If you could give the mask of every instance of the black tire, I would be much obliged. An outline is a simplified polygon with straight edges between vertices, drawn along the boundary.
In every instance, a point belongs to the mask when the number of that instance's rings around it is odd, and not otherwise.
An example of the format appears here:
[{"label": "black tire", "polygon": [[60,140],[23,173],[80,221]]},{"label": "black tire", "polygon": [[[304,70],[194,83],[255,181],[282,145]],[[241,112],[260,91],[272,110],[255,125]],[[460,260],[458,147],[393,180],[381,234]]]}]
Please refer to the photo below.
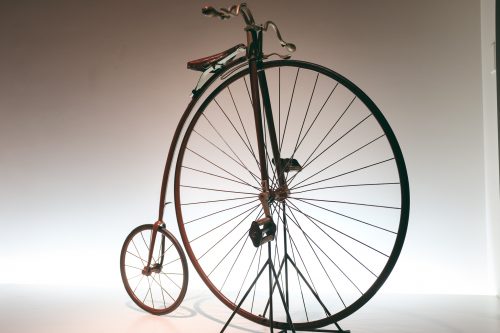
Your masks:
[{"label": "black tire", "polygon": [[167,314],[175,310],[181,303],[185,296],[188,283],[188,270],[185,255],[179,243],[169,231],[163,228],[158,229],[155,247],[158,251],[154,250],[153,264],[159,264],[160,270],[145,276],[142,271],[147,263],[149,248],[153,225],[147,224],[135,228],[127,237],[122,247],[120,258],[120,270],[123,283],[128,294],[139,307],[148,312],[157,315]]},{"label": "black tire", "polygon": [[[301,61],[283,60],[264,63],[276,130],[282,158],[295,158],[303,168],[299,173],[286,175],[291,194],[283,201],[271,203],[271,207],[278,230],[272,245],[272,257],[277,272],[285,261],[279,281],[282,288],[288,285],[289,308],[295,329],[312,329],[339,321],[362,307],[378,290],[389,276],[401,252],[408,224],[410,198],[407,173],[402,153],[394,134],[384,116],[370,98],[348,79],[325,67]],[[198,109],[192,110],[193,115],[180,146],[175,171],[174,189],[176,213],[182,240],[189,257],[199,275],[212,292],[231,309],[235,309],[248,289],[249,293],[238,313],[251,321],[268,326],[268,274],[263,274],[253,288],[249,287],[268,256],[262,247],[255,248],[247,235],[251,222],[262,217],[259,199],[260,177],[255,140],[255,126],[250,99],[248,70],[242,70],[224,81],[208,95]],[[290,328],[277,290],[273,293],[274,313],[274,327],[282,329]],[[271,188],[275,188],[275,173],[269,141],[266,136],[266,152]]]}]

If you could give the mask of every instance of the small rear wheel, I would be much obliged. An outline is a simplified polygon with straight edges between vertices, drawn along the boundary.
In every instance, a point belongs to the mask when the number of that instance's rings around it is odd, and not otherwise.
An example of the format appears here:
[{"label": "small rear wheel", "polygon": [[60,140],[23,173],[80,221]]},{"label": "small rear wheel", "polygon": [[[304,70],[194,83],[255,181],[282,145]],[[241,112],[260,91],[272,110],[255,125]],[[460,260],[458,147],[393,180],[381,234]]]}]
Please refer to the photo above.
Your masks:
[{"label": "small rear wheel", "polygon": [[120,270],[123,283],[128,294],[139,307],[148,312],[157,315],[167,314],[175,310],[181,303],[186,293],[188,281],[188,272],[186,259],[183,250],[173,235],[164,228],[159,228],[156,236],[151,265],[147,265],[148,256],[153,232],[153,225],[147,224],[135,228],[127,237],[122,247],[120,259]]}]

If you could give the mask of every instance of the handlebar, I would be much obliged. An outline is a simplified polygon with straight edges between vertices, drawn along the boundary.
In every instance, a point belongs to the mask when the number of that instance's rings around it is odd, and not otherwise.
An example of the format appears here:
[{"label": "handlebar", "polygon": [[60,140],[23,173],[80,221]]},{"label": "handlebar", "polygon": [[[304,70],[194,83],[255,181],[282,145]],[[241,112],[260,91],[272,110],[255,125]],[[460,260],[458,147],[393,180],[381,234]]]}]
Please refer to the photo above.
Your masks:
[{"label": "handlebar", "polygon": [[255,20],[254,22],[253,16],[251,12],[245,3],[243,3],[238,5],[234,5],[228,8],[221,8],[218,10],[211,6],[206,6],[202,8],[203,15],[213,17],[217,17],[222,20],[231,18],[231,16],[236,16],[241,13],[244,19],[246,24],[251,26],[255,25]]},{"label": "handlebar", "polygon": [[296,50],[296,46],[292,43],[285,42],[282,38],[278,28],[275,23],[271,21],[267,21],[264,25],[256,25],[252,14],[250,10],[245,3],[240,3],[242,4],[232,6],[228,8],[221,8],[218,10],[211,6],[206,6],[202,8],[202,14],[206,16],[213,17],[217,17],[222,20],[228,19],[232,16],[236,16],[241,13],[244,19],[247,26],[246,30],[252,29],[253,30],[267,31],[269,27],[272,27],[276,34],[281,46],[286,48],[289,52],[293,52]]}]

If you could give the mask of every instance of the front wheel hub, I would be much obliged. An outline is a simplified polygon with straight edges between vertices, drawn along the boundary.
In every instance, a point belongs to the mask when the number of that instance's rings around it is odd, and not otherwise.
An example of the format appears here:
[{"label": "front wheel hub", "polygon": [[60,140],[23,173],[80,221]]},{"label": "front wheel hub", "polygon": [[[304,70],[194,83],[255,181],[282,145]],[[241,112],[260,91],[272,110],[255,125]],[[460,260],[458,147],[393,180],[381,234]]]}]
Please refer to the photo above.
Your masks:
[{"label": "front wheel hub", "polygon": [[282,202],[289,197],[290,193],[290,190],[289,190],[287,185],[281,187],[279,187],[273,190],[270,190],[272,199],[275,201]]}]

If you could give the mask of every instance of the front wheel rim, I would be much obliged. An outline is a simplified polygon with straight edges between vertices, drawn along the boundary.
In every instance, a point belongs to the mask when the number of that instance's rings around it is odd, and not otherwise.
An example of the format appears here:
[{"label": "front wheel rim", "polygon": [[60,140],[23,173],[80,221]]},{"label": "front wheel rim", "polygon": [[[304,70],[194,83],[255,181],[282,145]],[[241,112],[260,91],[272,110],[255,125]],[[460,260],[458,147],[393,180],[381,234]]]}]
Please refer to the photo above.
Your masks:
[{"label": "front wheel rim", "polygon": [[[211,219],[211,216],[200,218],[200,216],[189,219],[189,206],[203,205],[207,208],[209,204],[214,204],[214,200],[196,200],[205,196],[201,194],[194,196],[190,195],[191,200],[185,200],[183,197],[193,193],[194,190],[200,193],[210,191],[210,186],[203,182],[195,184],[186,181],[192,173],[200,173],[200,171],[204,171],[203,176],[207,178],[217,176],[217,181],[221,184],[227,182],[225,190],[239,196],[239,197],[226,198],[225,203],[232,202],[232,207],[242,213],[239,217],[251,219],[255,219],[259,218],[258,210],[259,208],[258,201],[256,205],[252,205],[251,195],[258,195],[258,183],[255,185],[252,181],[258,173],[244,168],[240,169],[240,173],[232,172],[215,173],[215,169],[221,171],[221,167],[218,163],[212,164],[212,171],[202,170],[198,166],[204,163],[208,163],[214,154],[207,155],[199,152],[203,151],[195,149],[191,143],[194,142],[191,138],[197,136],[199,141],[205,141],[205,146],[210,147],[211,151],[216,152],[227,159],[226,163],[245,164],[240,162],[253,160],[251,156],[246,159],[241,157],[237,157],[236,151],[252,151],[252,145],[250,140],[247,140],[253,132],[240,129],[240,135],[233,140],[241,141],[241,149],[230,149],[228,143],[232,140],[219,140],[220,145],[217,148],[213,138],[222,136],[216,131],[221,129],[215,125],[218,124],[213,118],[211,122],[209,112],[220,112],[219,120],[227,119],[225,125],[228,129],[235,129],[239,125],[245,123],[237,109],[238,101],[244,96],[236,96],[235,87],[234,83],[239,81],[243,92],[241,95],[245,95],[245,90],[247,83],[243,78],[247,73],[244,71],[237,74],[223,83],[220,88],[216,89],[201,106],[195,115],[188,128],[185,136],[181,144],[178,161],[176,166],[175,185],[175,189],[176,211],[182,238],[187,252],[193,264],[204,281],[214,294],[224,303],[234,310],[235,305],[239,296],[232,300],[226,295],[222,289],[226,287],[227,280],[221,281],[218,286],[211,276],[214,272],[206,266],[199,262],[206,256],[202,250],[196,249],[194,243],[203,237],[204,232],[211,232],[210,229],[204,231],[200,231],[196,234],[189,229],[188,223],[194,225],[196,221],[200,221],[204,219]],[[338,184],[336,189],[346,188],[352,185],[381,186],[395,186],[399,187],[399,196],[397,199],[398,205],[371,205],[377,209],[399,209],[399,213],[397,218],[390,231],[397,236],[392,240],[391,248],[387,251],[381,251],[387,256],[387,260],[378,268],[377,272],[369,272],[377,276],[369,283],[368,287],[355,287],[361,292],[361,296],[357,297],[343,308],[333,313],[322,315],[311,321],[306,314],[307,320],[300,321],[294,326],[297,328],[314,328],[324,326],[340,320],[351,314],[362,306],[372,297],[385,281],[393,268],[401,250],[406,232],[409,212],[409,189],[404,160],[400,148],[390,127],[382,114],[371,100],[358,88],[347,79],[332,71],[323,67],[307,63],[295,61],[276,61],[263,64],[266,70],[266,75],[273,70],[278,72],[278,81],[282,79],[286,74],[284,69],[294,69],[289,76],[295,78],[293,86],[297,86],[297,78],[305,72],[316,74],[316,84],[319,76],[321,78],[327,77],[331,79],[343,89],[342,93],[354,96],[353,102],[346,98],[347,104],[356,102],[360,102],[369,113],[366,118],[374,124],[383,135],[372,137],[366,141],[356,143],[353,148],[361,150],[373,142],[377,143],[385,140],[385,148],[389,149],[391,156],[360,165],[360,171],[364,166],[370,168],[380,164],[391,163],[393,166],[392,175],[398,178],[397,181],[381,181],[369,183],[347,184]],[[300,232],[300,223],[296,223],[299,219],[313,221],[325,228],[327,228],[319,222],[324,222],[317,218],[317,216],[312,216],[305,211],[305,206],[309,209],[327,211],[325,204],[345,205],[350,204],[344,200],[332,200],[315,197],[307,197],[303,195],[308,191],[306,190],[321,191],[321,185],[331,185],[327,184],[314,183],[305,177],[295,176],[297,180],[290,199],[285,200],[291,213],[283,215],[293,222],[291,226],[296,229],[295,232]],[[286,126],[280,126],[290,119],[286,111],[291,109],[290,105],[293,105],[294,94],[291,87],[288,95],[292,96],[292,102],[288,103],[283,103],[281,97],[278,102],[272,100],[274,108],[279,103],[286,104],[278,106],[282,113],[282,120],[275,119],[275,123],[278,123],[280,139],[280,146],[285,150],[285,140],[287,133]],[[243,316],[251,320],[265,325],[269,325],[269,319],[260,317],[252,311],[248,311],[244,307],[238,312]],[[363,116],[357,119],[353,118],[353,123],[342,132],[339,133],[337,139],[344,136],[351,135],[346,133],[354,133],[355,129],[366,124]],[[257,251],[252,255],[247,256],[247,260],[252,262],[250,266],[255,265],[253,262],[258,262],[263,258],[259,255],[257,260]],[[274,320],[275,327],[283,328],[287,327],[286,320]],[[187,160],[197,158],[200,163],[196,168],[187,164]],[[314,105],[314,89],[313,94],[307,96],[305,105]],[[229,121],[230,117],[227,107],[232,104],[235,105],[232,116],[232,121]],[[212,137],[207,136],[208,128],[217,128]],[[241,246],[241,253],[247,245],[241,245],[245,239],[242,238],[237,247],[231,247],[237,249]],[[348,159],[350,155],[347,152],[338,156],[337,159]],[[196,125],[202,121],[206,122],[206,127],[207,131],[204,132],[202,127]],[[274,205],[274,209],[277,214],[282,214],[283,210]],[[303,137],[298,136],[299,140],[292,142],[292,150]],[[314,163],[315,155],[313,155],[311,159],[303,158],[301,162],[314,160],[310,164]],[[298,253],[302,248],[296,246],[294,256],[298,257]],[[228,271],[232,274],[232,270],[236,264],[227,266]],[[310,87],[313,87],[315,79],[314,74],[310,82]],[[243,203],[238,207],[239,204],[245,200],[245,196],[248,196],[248,204]],[[286,94],[284,87],[280,87],[280,94]],[[224,93],[227,97],[227,103],[221,100]],[[333,283],[334,288],[330,288],[333,293],[339,293],[335,288],[335,284]],[[347,215],[335,210],[335,212],[338,216]],[[244,187],[249,189],[246,191],[238,190],[239,187]],[[357,150],[351,150],[352,155],[359,154]],[[268,161],[269,170],[272,170],[272,162]],[[367,222],[358,218],[350,219],[350,221],[357,220],[363,222]],[[290,239],[291,248],[294,250],[293,239]],[[327,96],[330,90],[326,88],[324,96]],[[379,230],[390,229],[378,226]],[[322,255],[326,254],[318,251],[316,255]],[[330,267],[334,268],[339,265],[330,264]],[[216,236],[212,245],[219,240]],[[181,175],[183,171],[186,174],[183,179]],[[360,123],[353,129],[352,124],[357,124]],[[300,125],[295,129],[300,132]],[[247,174],[245,179],[240,174]],[[300,282],[295,285],[300,288]],[[272,84],[272,79],[270,79],[270,87]],[[288,133],[292,131],[289,126]],[[296,303],[301,303],[299,298]],[[318,102],[318,108],[322,104]],[[296,153],[290,153],[287,157]],[[342,299],[340,303],[346,303]],[[331,158],[330,162],[336,161]],[[314,185],[319,188],[313,189]],[[337,114],[342,114],[342,110]],[[365,205],[364,209],[370,205]],[[294,216],[300,214],[301,217]],[[302,294],[302,304],[304,299]],[[320,150],[326,146],[322,146]],[[320,160],[319,156],[316,160]],[[313,257],[311,253],[309,257]],[[296,281],[300,281],[298,277]],[[342,249],[341,245],[337,244]]]}]

